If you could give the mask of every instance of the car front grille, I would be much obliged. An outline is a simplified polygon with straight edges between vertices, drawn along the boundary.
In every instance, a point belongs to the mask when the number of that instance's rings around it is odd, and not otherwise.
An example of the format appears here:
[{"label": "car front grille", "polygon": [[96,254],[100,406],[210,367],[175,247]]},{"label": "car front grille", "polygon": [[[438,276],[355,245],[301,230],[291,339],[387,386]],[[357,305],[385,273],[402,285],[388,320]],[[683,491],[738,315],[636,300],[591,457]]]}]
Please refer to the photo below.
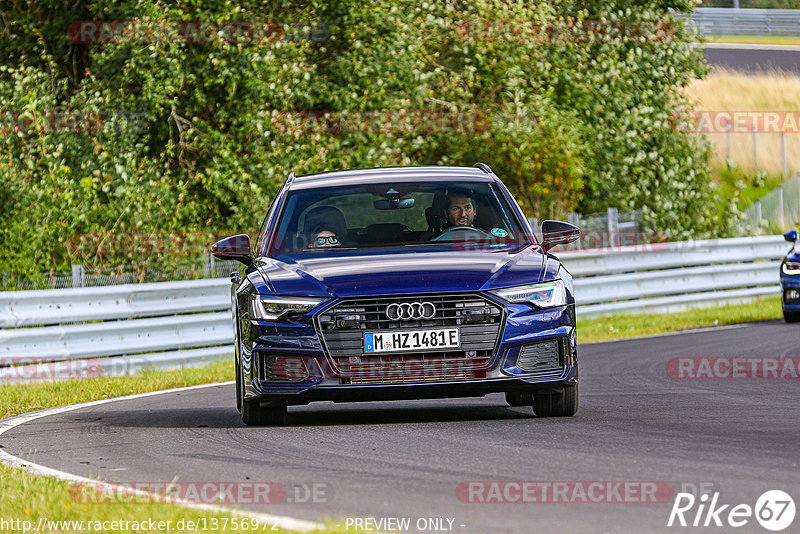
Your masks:
[{"label": "car front grille", "polygon": [[[387,383],[444,380],[465,380],[482,377],[490,366],[506,312],[502,307],[478,294],[427,294],[345,299],[318,316],[316,325],[334,370],[345,378],[345,383]],[[429,349],[375,354],[364,352],[364,334],[370,332],[398,332],[437,328],[458,326],[460,343],[458,348]],[[386,314],[387,305],[401,303],[430,303],[436,307],[436,314],[429,319],[401,321],[389,319]]]}]

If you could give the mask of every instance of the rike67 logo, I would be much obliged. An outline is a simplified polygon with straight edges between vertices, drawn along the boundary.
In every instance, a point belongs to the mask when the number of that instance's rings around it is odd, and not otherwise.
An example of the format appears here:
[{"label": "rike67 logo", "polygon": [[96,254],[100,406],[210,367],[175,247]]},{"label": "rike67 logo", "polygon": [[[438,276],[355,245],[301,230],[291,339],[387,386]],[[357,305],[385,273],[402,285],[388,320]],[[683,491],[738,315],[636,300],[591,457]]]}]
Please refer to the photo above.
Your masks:
[{"label": "rike67 logo", "polygon": [[757,500],[754,507],[747,504],[724,504],[719,501],[720,493],[704,494],[697,497],[690,493],[677,493],[669,518],[667,526],[695,527],[724,526],[737,528],[750,524],[753,517],[764,528],[771,531],[782,531],[791,525],[795,517],[796,511],[795,504],[791,496],[782,490],[770,490],[763,493]]}]

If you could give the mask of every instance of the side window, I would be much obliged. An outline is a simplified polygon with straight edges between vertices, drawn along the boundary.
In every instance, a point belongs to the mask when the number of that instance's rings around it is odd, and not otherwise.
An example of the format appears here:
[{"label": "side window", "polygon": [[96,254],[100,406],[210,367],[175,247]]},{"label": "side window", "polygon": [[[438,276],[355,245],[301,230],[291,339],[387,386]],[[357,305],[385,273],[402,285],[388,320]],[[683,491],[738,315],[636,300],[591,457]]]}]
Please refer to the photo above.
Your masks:
[{"label": "side window", "polygon": [[257,240],[257,244],[256,248],[258,256],[263,256],[267,254],[268,232],[270,224],[274,225],[274,218],[276,214],[276,211],[282,197],[280,191],[273,200],[267,214],[264,219],[261,226]]}]

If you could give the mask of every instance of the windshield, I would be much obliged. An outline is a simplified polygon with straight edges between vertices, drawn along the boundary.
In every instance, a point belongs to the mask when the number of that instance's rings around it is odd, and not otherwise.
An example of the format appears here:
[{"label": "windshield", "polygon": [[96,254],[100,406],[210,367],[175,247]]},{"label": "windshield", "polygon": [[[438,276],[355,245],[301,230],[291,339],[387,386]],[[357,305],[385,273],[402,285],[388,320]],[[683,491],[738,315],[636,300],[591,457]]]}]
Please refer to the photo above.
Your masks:
[{"label": "windshield", "polygon": [[510,208],[494,185],[489,183],[451,182],[390,183],[305,189],[289,192],[275,232],[275,237],[268,255],[329,255],[376,247],[403,247],[462,246],[466,243],[473,247],[506,250],[529,244],[531,238],[526,236]]}]

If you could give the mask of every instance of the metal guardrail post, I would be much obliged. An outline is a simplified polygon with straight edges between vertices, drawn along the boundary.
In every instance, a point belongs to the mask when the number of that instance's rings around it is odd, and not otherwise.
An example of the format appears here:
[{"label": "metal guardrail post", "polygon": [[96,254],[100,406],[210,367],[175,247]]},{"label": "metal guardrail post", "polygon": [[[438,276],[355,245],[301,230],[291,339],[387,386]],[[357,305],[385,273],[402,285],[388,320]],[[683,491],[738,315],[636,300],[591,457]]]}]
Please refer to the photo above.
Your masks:
[{"label": "metal guardrail post", "polygon": [[785,132],[781,132],[781,141],[782,163],[782,167],[784,178],[787,174],[787,164],[786,151],[785,136]]},{"label": "metal guardrail post", "polygon": [[759,229],[761,228],[762,216],[762,205],[760,200],[755,203],[756,209],[756,218],[757,228]]},{"label": "metal guardrail post", "polygon": [[619,232],[618,209],[613,207],[607,209],[608,237],[609,235],[608,243],[610,248],[618,248],[620,245]]},{"label": "metal guardrail post", "polygon": [[83,288],[85,284],[85,273],[83,265],[72,265],[72,288]]},{"label": "metal guardrail post", "polygon": [[579,226],[579,217],[578,213],[570,212],[567,217],[567,222],[576,226]]},{"label": "metal guardrail post", "polygon": [[730,120],[726,120],[726,157],[729,158],[731,157],[732,144],[731,133],[731,126],[732,122]]}]

